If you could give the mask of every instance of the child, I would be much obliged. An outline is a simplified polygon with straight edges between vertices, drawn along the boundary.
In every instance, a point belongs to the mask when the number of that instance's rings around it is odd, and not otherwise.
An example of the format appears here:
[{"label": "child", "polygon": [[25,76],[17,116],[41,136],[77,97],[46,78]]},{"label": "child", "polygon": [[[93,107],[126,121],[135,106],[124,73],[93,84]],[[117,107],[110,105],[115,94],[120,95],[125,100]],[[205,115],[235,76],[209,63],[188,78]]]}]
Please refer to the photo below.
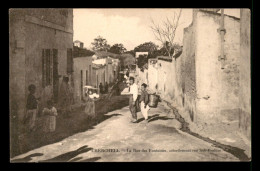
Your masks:
[{"label": "child", "polygon": [[56,128],[56,121],[57,111],[55,107],[53,106],[53,102],[50,100],[48,100],[47,103],[47,108],[46,106],[43,110],[43,116],[45,117],[44,122],[43,131],[47,133],[48,132],[54,132]]},{"label": "child", "polygon": [[35,130],[35,126],[37,110],[38,103],[37,100],[41,99],[39,98],[35,98],[34,93],[35,95],[36,87],[34,84],[32,84],[28,86],[29,94],[28,94],[26,107],[27,111],[26,113],[25,120],[29,119],[29,129],[30,131],[34,131]]},{"label": "child", "polygon": [[149,103],[148,94],[146,90],[147,85],[144,83],[141,85],[141,96],[139,100],[139,101],[141,104],[141,112],[143,115],[145,119],[145,122],[148,123],[148,112],[150,108],[149,107],[147,104]]}]

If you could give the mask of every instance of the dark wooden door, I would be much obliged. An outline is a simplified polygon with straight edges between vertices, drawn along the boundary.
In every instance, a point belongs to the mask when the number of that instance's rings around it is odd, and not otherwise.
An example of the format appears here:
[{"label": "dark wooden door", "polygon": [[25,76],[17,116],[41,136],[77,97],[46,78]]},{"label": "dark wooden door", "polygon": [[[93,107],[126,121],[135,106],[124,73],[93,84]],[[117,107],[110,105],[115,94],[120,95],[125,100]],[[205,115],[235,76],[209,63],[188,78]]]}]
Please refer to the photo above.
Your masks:
[{"label": "dark wooden door", "polygon": [[53,49],[53,94],[54,102],[56,103],[58,102],[58,98],[59,84],[58,66],[58,51],[57,49]]},{"label": "dark wooden door", "polygon": [[81,100],[83,100],[83,71],[81,69],[81,78],[80,83],[81,81],[80,88],[81,96]]}]

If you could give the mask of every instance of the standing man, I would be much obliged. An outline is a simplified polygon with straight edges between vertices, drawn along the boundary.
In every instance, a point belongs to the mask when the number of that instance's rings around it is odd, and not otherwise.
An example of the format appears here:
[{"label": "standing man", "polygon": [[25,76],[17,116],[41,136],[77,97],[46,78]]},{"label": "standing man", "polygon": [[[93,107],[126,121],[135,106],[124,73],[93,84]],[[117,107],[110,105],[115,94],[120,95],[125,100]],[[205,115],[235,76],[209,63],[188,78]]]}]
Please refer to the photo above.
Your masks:
[{"label": "standing man", "polygon": [[105,82],[105,88],[104,93],[108,93],[108,87],[109,87],[107,82]]},{"label": "standing man", "polygon": [[132,121],[133,123],[137,121],[136,105],[137,101],[138,93],[138,88],[136,84],[134,82],[134,78],[132,77],[131,76],[129,80],[130,82],[129,90],[129,94],[131,94],[131,95],[129,99],[129,108],[132,115]]},{"label": "standing man", "polygon": [[30,84],[28,87],[29,93],[27,99],[26,107],[27,111],[24,119],[25,123],[28,119],[29,121],[29,126],[28,124],[29,130],[30,131],[35,131],[36,127],[35,126],[37,112],[38,104],[38,100],[41,98],[37,98],[35,97],[36,87],[34,84]]},{"label": "standing man", "polygon": [[103,91],[103,86],[101,82],[99,85],[100,94],[101,94],[105,93]]}]

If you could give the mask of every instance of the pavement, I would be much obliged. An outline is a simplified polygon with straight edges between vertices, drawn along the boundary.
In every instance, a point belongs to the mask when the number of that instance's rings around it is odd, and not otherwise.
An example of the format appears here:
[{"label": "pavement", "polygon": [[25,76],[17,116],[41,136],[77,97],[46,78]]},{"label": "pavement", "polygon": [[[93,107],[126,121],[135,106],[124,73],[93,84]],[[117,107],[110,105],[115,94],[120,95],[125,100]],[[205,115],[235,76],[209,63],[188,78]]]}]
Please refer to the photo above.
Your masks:
[{"label": "pavement", "polygon": [[181,126],[171,111],[171,109],[161,103],[160,102],[157,108],[152,108],[149,112],[149,121],[147,124],[143,121],[143,117],[139,111],[137,123],[130,123],[131,115],[128,106],[105,114],[108,119],[105,120],[88,130],[78,133],[76,133],[60,141],[37,148],[15,157],[11,158],[11,162],[95,162],[110,162],[155,161],[241,161],[236,156],[215,146],[211,143],[205,141],[180,130]]}]

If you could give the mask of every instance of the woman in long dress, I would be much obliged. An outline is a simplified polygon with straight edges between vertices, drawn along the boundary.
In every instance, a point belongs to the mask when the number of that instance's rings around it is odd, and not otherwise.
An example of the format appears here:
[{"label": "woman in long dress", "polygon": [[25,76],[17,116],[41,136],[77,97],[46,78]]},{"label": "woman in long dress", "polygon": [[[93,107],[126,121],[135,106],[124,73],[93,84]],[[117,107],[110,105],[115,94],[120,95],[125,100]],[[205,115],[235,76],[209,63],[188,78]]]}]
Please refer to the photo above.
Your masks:
[{"label": "woman in long dress", "polygon": [[90,115],[88,116],[93,117],[95,114],[95,104],[94,100],[89,97],[90,94],[91,96],[92,92],[90,89],[86,94],[84,98],[84,99],[86,102],[85,110],[85,114]]},{"label": "woman in long dress", "polygon": [[52,101],[50,99],[47,103],[47,108],[46,106],[43,110],[44,121],[43,130],[46,133],[50,132],[54,132],[56,128],[56,116],[58,115],[57,112],[56,108],[53,105]]}]

